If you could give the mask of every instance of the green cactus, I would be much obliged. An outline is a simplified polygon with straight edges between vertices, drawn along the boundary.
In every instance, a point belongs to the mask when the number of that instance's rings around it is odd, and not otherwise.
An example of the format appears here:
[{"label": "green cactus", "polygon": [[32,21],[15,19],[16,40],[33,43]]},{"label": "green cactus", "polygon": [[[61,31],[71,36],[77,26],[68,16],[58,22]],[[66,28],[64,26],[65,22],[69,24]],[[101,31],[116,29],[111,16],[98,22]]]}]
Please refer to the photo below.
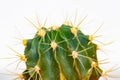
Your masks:
[{"label": "green cactus", "polygon": [[77,28],[79,27],[75,27],[72,25],[64,23],[60,26],[53,26],[49,28],[42,27],[38,28],[38,30],[34,37],[31,39],[24,39],[23,42],[24,46],[25,45],[24,55],[25,55],[24,60],[26,60],[25,62],[26,66],[26,70],[21,74],[24,76],[20,77],[26,80],[98,80],[100,76],[101,76],[103,71],[99,68],[97,56],[96,52],[97,50],[97,45],[92,42],[93,38],[93,36],[89,35],[84,35],[82,31]]}]

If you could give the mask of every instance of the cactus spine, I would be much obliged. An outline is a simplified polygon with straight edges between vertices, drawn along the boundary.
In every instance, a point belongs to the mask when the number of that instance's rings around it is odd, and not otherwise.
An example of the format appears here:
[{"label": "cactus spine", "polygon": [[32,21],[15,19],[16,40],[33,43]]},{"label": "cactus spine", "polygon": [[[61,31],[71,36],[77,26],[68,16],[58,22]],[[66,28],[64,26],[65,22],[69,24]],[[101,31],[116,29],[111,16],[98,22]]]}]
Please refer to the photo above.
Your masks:
[{"label": "cactus spine", "polygon": [[26,62],[26,69],[22,74],[24,79],[27,80],[98,80],[100,76],[101,76],[103,71],[99,68],[97,56],[96,52],[97,50],[97,45],[91,42],[91,36],[83,34],[83,32],[76,27],[73,26],[68,24],[63,24],[60,26],[53,26],[47,29],[48,28],[43,27],[39,28],[37,32],[33,38],[31,39],[25,39],[24,38],[23,43],[25,47],[24,54],[26,59],[25,64]]}]

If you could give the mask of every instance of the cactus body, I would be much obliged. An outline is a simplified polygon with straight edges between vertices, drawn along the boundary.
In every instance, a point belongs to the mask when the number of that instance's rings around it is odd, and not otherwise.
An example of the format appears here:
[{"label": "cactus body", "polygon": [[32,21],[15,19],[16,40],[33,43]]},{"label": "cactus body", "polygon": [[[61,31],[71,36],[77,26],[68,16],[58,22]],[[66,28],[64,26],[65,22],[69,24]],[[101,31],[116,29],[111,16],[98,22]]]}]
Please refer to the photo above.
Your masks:
[{"label": "cactus body", "polygon": [[99,67],[98,65],[97,54],[96,56],[97,45],[91,42],[89,38],[91,36],[83,34],[82,31],[77,28],[70,25],[63,24],[59,27],[52,26],[52,27],[48,29],[43,27],[39,29],[33,39],[30,39],[26,40],[24,55],[25,55],[27,60],[26,63],[26,69],[23,73],[24,79],[27,80],[98,80],[101,75],[102,71]]}]

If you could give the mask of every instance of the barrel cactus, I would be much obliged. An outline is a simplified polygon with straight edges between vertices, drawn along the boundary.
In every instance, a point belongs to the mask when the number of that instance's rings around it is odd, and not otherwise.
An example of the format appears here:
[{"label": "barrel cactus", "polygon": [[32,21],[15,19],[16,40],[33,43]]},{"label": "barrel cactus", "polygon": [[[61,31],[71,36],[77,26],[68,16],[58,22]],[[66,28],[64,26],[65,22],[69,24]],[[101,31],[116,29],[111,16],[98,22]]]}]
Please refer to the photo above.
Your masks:
[{"label": "barrel cactus", "polygon": [[65,22],[60,26],[51,26],[48,28],[45,27],[40,25],[39,21],[38,20],[39,27],[38,27],[28,19],[26,18],[30,23],[32,23],[35,28],[37,28],[37,31],[33,38],[29,39],[23,39],[22,42],[25,48],[24,50],[24,54],[20,54],[16,51],[11,48],[10,49],[15,52],[17,57],[19,57],[20,61],[17,65],[16,70],[18,66],[18,64],[22,61],[24,61],[26,66],[22,73],[18,74],[15,73],[18,77],[15,78],[15,80],[19,80],[17,79],[24,80],[100,80],[98,79],[102,76],[105,80],[107,80],[107,77],[111,77],[113,78],[114,76],[109,75],[108,72],[111,72],[118,69],[119,68],[114,68],[114,67],[105,71],[101,69],[101,68],[99,65],[100,61],[98,61],[97,54],[97,50],[101,50],[100,49],[97,44],[93,42],[94,38],[99,36],[94,36],[94,34],[98,31],[100,27],[95,32],[93,35],[87,35],[82,32],[79,28],[80,25],[85,18],[83,18],[77,26],[75,26],[70,22]]},{"label": "barrel cactus", "polygon": [[38,31],[36,32],[35,36],[31,39],[24,39],[23,41],[24,47],[25,45],[24,56],[21,57],[21,60],[25,61],[26,67],[26,69],[25,69],[20,77],[21,79],[28,80],[98,80],[100,76],[101,76],[103,71],[100,68],[98,64],[97,53],[96,55],[97,48],[98,48],[96,44],[92,42],[93,38],[93,36],[91,35],[85,35],[78,27],[79,25],[76,26],[76,27],[72,25],[67,22],[66,22],[59,26],[52,26],[48,28],[42,27],[37,28]]}]

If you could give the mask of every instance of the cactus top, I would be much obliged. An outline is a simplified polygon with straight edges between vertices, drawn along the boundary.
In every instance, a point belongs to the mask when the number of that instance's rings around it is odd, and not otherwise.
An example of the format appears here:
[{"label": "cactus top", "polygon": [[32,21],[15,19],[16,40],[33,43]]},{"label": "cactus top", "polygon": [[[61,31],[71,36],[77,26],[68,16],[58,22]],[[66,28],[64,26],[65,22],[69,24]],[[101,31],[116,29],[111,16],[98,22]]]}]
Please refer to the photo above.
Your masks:
[{"label": "cactus top", "polygon": [[77,28],[67,24],[63,24],[59,27],[60,26],[53,26],[49,28],[42,27],[39,29],[38,30],[35,35],[32,39],[23,40],[23,44],[26,46],[24,52],[26,60],[27,59],[25,63],[26,63],[26,69],[23,73],[24,79],[27,80],[98,80],[101,75],[102,71],[99,67],[97,57],[96,51],[97,49],[97,45],[93,43],[92,42],[93,37],[88,35],[83,34],[83,32]]}]

